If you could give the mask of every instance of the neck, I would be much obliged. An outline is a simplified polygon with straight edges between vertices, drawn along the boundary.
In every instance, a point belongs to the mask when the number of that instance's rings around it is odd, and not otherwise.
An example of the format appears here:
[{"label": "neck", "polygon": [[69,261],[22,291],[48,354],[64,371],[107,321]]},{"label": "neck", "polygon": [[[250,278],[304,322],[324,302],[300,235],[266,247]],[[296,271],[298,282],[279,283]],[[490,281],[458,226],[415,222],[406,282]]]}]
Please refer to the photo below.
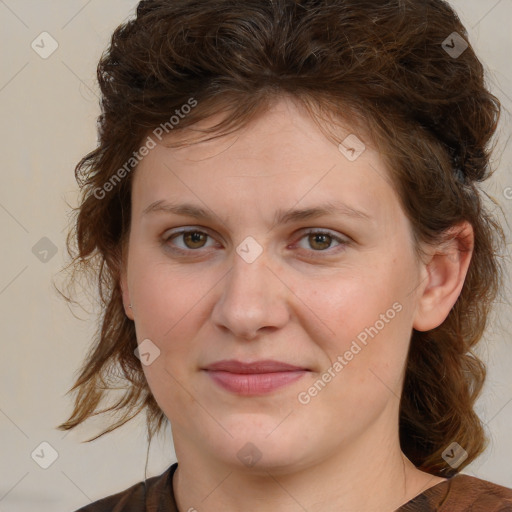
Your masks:
[{"label": "neck", "polygon": [[199,510],[203,512],[232,512],[249,509],[254,512],[265,512],[271,509],[287,512],[306,510],[310,512],[348,512],[358,511],[393,512],[402,505],[428,488],[443,480],[416,469],[400,450],[398,439],[385,439],[373,436],[378,442],[373,445],[363,438],[349,444],[332,456],[310,464],[300,463],[284,467],[258,464],[251,468],[242,467],[238,460],[229,462],[207,457],[194,451],[185,450],[186,456],[181,457],[177,448],[179,464],[173,479],[174,494],[180,512]]}]

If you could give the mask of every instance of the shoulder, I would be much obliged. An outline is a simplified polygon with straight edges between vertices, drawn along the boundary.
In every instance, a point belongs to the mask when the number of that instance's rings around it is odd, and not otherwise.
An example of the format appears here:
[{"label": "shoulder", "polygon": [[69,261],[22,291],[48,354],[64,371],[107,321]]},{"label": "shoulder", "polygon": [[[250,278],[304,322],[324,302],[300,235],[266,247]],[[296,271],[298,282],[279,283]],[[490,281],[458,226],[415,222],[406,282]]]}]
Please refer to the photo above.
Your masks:
[{"label": "shoulder", "polygon": [[467,510],[480,510],[488,512],[512,512],[512,489],[496,484],[492,482],[467,475],[460,474],[448,480],[450,489],[448,495],[445,505],[446,511],[458,503],[464,503],[468,507]]},{"label": "shoulder", "polygon": [[400,512],[415,512],[419,511],[438,512],[512,512],[512,489],[468,475],[459,474],[428,489],[399,509]]},{"label": "shoulder", "polygon": [[[172,488],[172,476],[177,466],[177,462],[169,467],[166,471],[159,475],[140,482],[120,492],[111,495],[94,502],[79,509],[75,512],[146,512],[148,505],[155,505],[155,508],[169,510],[169,512],[173,512],[175,506]],[[165,504],[165,508],[159,508],[157,507]]]}]

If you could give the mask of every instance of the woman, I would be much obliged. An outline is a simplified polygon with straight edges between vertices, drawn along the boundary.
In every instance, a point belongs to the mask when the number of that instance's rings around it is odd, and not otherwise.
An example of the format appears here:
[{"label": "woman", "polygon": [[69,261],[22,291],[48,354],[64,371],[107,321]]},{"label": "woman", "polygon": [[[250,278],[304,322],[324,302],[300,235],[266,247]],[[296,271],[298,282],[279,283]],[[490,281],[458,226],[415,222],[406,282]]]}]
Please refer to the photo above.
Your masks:
[{"label": "woman", "polygon": [[98,338],[73,389],[78,391],[73,415],[58,428],[72,429],[97,412],[105,391],[121,378],[129,383],[123,400],[108,409],[124,414],[104,435],[145,409],[150,439],[169,420],[178,461],[162,474],[79,510],[84,511],[297,511],[339,511],[512,510],[512,490],[459,472],[483,452],[487,440],[473,407],[485,377],[485,366],[471,351],[482,335],[501,278],[497,249],[504,236],[497,221],[485,210],[477,184],[490,176],[488,145],[498,123],[500,103],[485,87],[482,68],[454,11],[442,0],[377,1],[343,0],[237,0],[193,1],[148,0],[139,3],[136,18],[117,28],[97,70],[103,97],[98,146],[76,166],[83,195],[77,213],[75,262],[80,273],[84,268],[96,273],[105,307]]}]

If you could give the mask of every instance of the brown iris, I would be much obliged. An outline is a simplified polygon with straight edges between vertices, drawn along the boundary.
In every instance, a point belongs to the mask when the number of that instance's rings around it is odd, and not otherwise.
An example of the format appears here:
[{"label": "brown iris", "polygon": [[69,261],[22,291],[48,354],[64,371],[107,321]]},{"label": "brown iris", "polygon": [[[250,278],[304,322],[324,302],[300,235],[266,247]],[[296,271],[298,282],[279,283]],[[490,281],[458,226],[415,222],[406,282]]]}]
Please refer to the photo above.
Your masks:
[{"label": "brown iris", "polygon": [[[320,250],[328,248],[331,244],[332,238],[329,234],[315,233],[311,233],[308,237],[309,242],[314,250]],[[319,241],[319,247],[315,248],[315,244]]]},{"label": "brown iris", "polygon": [[208,235],[204,233],[192,231],[185,233],[182,235],[186,245],[191,249],[196,249],[202,247],[206,241]]}]

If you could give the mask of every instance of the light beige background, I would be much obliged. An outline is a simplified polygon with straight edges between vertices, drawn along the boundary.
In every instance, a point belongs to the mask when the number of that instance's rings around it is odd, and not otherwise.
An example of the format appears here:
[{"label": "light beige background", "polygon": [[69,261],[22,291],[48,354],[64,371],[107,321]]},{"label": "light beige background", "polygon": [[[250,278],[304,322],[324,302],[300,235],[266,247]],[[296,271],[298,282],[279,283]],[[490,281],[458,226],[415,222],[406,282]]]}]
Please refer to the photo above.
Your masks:
[{"label": "light beige background", "polygon": [[[133,13],[136,0],[0,0],[0,38],[2,49],[0,76],[1,177],[0,220],[2,239],[0,278],[0,308],[3,328],[0,361],[0,462],[0,512],[67,512],[143,480],[147,445],[142,417],[112,434],[89,444],[80,442],[93,435],[103,423],[92,423],[69,435],[53,428],[67,417],[72,403],[66,395],[95,330],[92,317],[83,322],[73,317],[64,302],[52,291],[51,280],[66,261],[64,246],[68,209],[66,201],[75,204],[77,188],[73,174],[75,163],[96,144],[96,119],[99,111],[94,68],[115,27]],[[488,72],[490,86],[502,101],[504,108],[497,153],[499,168],[487,191],[501,203],[509,219],[512,212],[512,188],[505,199],[507,187],[512,187],[512,145],[509,141],[511,129],[512,93],[512,70],[510,63],[512,51],[512,0],[459,0],[453,1]],[[486,423],[492,441],[487,452],[463,472],[512,487],[512,371],[510,281],[508,277],[508,291],[482,345],[481,353],[489,365],[489,379],[477,409]],[[169,430],[165,438],[152,444],[147,476],[159,474],[175,460]],[[45,30],[58,42],[58,49],[45,60],[31,48],[31,43]],[[49,443],[59,456],[48,469],[42,469],[30,455],[43,442]],[[44,263],[33,252],[33,247],[46,236],[58,251]],[[510,230],[507,226],[507,237],[510,244]]]}]

